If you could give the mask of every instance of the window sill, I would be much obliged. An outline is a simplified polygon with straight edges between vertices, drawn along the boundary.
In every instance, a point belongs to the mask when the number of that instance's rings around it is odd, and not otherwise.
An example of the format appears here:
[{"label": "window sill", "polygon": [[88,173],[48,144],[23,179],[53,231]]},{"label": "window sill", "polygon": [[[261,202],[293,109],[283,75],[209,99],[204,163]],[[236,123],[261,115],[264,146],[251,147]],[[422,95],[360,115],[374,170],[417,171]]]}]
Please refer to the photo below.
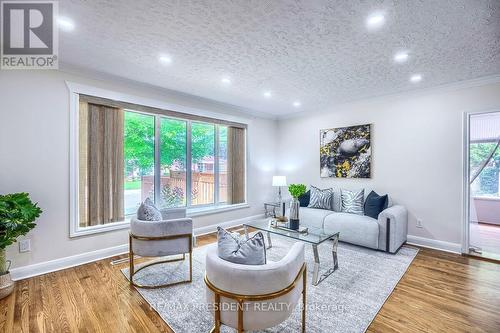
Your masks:
[{"label": "window sill", "polygon": [[194,217],[214,214],[241,209],[247,208],[251,207],[247,203],[243,203],[241,204],[228,205],[220,206],[211,206],[195,208],[189,208],[187,211],[187,216],[190,217]]},{"label": "window sill", "polygon": [[496,196],[473,196],[473,198],[477,200],[492,201],[500,201],[500,197]]},{"label": "window sill", "polygon": [[[130,220],[133,215],[129,215],[131,216],[126,216],[124,221],[106,224],[107,225],[99,225],[90,227],[82,228],[70,232],[70,238],[93,235],[96,234],[130,228]],[[187,217],[193,217],[202,216],[226,212],[251,207],[247,203],[238,204],[221,206],[209,206],[193,208],[189,208],[187,211]]]}]

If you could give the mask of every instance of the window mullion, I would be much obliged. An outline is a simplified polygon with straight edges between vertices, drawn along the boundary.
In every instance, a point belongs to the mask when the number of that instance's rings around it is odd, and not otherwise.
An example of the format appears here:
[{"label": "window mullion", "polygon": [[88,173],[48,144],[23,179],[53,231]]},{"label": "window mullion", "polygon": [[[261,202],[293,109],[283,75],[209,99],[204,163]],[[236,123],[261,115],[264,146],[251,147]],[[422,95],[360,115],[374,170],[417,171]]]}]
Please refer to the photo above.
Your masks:
[{"label": "window mullion", "polygon": [[191,121],[187,121],[186,140],[186,196],[186,203],[187,207],[191,207],[192,201],[192,158],[191,154],[192,148],[192,135],[191,131],[192,127]]},{"label": "window mullion", "polygon": [[156,206],[161,206],[161,163],[160,158],[161,160],[161,154],[160,150],[161,142],[160,144],[161,137],[160,133],[161,129],[161,118],[158,114],[155,117],[155,129],[154,152],[154,198]]},{"label": "window mullion", "polygon": [[219,173],[219,141],[220,137],[219,132],[219,126],[217,123],[215,126],[215,138],[214,143],[215,141],[214,154],[214,203],[216,206],[219,202],[219,186],[220,182]]}]

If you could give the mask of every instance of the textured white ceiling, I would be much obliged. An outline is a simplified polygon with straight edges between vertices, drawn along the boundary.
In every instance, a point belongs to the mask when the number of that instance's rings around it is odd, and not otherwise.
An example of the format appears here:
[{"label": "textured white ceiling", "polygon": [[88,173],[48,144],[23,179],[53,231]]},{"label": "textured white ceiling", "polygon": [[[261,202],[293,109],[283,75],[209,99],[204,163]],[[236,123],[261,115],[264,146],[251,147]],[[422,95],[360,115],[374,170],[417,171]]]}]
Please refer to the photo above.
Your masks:
[{"label": "textured white ceiling", "polygon": [[[277,116],[299,111],[317,111],[330,105],[378,95],[393,93],[492,75],[500,74],[500,0],[424,0],[392,1],[248,0],[162,1],[60,0],[60,14],[72,19],[76,26],[74,32],[60,32],[60,53],[62,62],[212,99]],[[369,32],[365,26],[365,18],[374,11],[386,12],[386,23],[380,30]],[[392,58],[395,52],[402,49],[410,50],[409,62],[395,65]],[[171,66],[162,66],[157,57],[165,52],[173,58]],[[425,79],[417,85],[408,82],[411,73],[421,73]],[[223,76],[231,77],[232,84],[225,86],[220,81]],[[291,106],[294,99],[303,102],[300,110]],[[263,91],[273,91],[272,99],[263,98]]]}]

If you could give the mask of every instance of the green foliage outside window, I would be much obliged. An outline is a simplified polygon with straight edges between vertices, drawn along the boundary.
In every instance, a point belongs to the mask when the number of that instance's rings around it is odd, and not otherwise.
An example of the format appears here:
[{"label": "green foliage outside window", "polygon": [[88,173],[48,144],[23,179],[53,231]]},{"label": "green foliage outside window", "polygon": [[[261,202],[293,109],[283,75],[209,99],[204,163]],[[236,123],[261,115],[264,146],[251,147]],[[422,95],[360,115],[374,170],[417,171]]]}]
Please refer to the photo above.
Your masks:
[{"label": "green foliage outside window", "polygon": [[[482,195],[490,195],[499,196],[499,185],[500,163],[500,149],[498,149],[493,157],[477,178],[474,183],[479,182],[479,186],[475,187],[473,185],[473,195],[481,196]],[[496,143],[474,143],[470,145],[470,162],[471,172],[474,173],[480,167],[482,162],[486,159],[496,146]]]},{"label": "green foliage outside window", "polygon": [[[125,112],[124,137],[124,155],[126,163],[125,167],[128,174],[136,168],[139,169],[141,175],[149,173],[154,167],[154,117],[134,112]],[[186,122],[177,120],[167,119],[161,122],[160,138],[161,166],[171,166],[175,161],[180,162],[185,168],[186,158]],[[214,126],[209,124],[203,124],[193,123],[192,130],[192,157],[193,163],[197,163],[203,159],[203,157],[213,155],[214,149]]]}]

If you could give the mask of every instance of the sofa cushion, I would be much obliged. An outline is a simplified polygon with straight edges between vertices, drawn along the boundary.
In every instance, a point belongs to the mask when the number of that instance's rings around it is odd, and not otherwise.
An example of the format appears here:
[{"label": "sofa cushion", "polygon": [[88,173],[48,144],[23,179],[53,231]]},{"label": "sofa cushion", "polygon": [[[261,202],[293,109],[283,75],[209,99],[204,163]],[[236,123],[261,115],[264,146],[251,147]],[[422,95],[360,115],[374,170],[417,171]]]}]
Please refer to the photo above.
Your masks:
[{"label": "sofa cushion", "polygon": [[350,213],[360,215],[364,214],[363,210],[364,196],[364,189],[358,190],[359,191],[354,191],[342,189],[341,191],[342,207],[342,213]]},{"label": "sofa cushion", "polygon": [[310,198],[311,190],[308,190],[307,192],[298,197],[298,199],[300,203],[300,207],[306,207],[308,206],[310,202]]},{"label": "sofa cushion", "polygon": [[264,238],[262,232],[258,232],[253,236],[248,239],[239,237],[239,234],[229,232],[220,227],[217,228],[218,244],[218,255],[220,258],[233,263],[248,265],[266,265],[266,250]]},{"label": "sofa cushion", "polygon": [[311,186],[311,194],[310,201],[308,207],[313,208],[327,209],[330,210],[333,208],[333,196],[334,192],[332,188],[326,189],[320,189],[313,186]]},{"label": "sofa cushion", "polygon": [[340,232],[339,239],[342,241],[362,246],[378,249],[379,233],[379,225],[377,220],[368,216],[345,213],[332,213],[324,217],[324,228],[325,232]]},{"label": "sofa cushion", "polygon": [[364,214],[373,218],[377,219],[379,215],[383,210],[387,208],[388,204],[388,195],[378,195],[375,191],[371,191],[365,200],[364,209]]},{"label": "sofa cushion", "polygon": [[305,208],[300,208],[299,212],[299,216],[300,224],[303,225],[312,227],[317,228],[323,228],[323,224],[325,217],[329,215],[334,213],[333,211],[322,209],[303,207]]}]

